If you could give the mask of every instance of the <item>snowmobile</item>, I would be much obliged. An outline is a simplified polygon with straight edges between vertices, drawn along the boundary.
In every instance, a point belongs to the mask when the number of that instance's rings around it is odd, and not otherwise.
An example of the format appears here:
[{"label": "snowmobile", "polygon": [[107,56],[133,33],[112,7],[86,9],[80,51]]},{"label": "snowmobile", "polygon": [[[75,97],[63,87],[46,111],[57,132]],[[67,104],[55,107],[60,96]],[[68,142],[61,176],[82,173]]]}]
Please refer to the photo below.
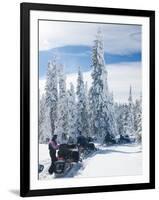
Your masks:
[{"label": "snowmobile", "polygon": [[61,177],[65,176],[66,173],[72,168],[74,164],[78,163],[80,159],[79,151],[76,145],[63,144],[62,143],[59,147],[58,153],[57,160],[55,163],[55,167],[54,171],[55,173],[55,177]]},{"label": "snowmobile", "polygon": [[120,144],[126,144],[135,142],[135,138],[133,136],[129,135],[125,134],[127,135],[120,135],[120,141],[119,139]]},{"label": "snowmobile", "polygon": [[108,146],[110,146],[118,144],[120,137],[119,136],[115,136],[107,134],[104,139],[104,143]]},{"label": "snowmobile", "polygon": [[41,173],[43,171],[44,167],[44,165],[40,164],[38,166],[38,173]]},{"label": "snowmobile", "polygon": [[74,167],[80,162],[81,163],[83,159],[87,158],[91,153],[97,150],[94,144],[95,143],[88,143],[86,147],[85,148],[77,145],[60,144],[58,154],[58,159],[55,163],[55,168],[54,173],[55,171],[55,177],[63,177]]},{"label": "snowmobile", "polygon": [[84,135],[80,134],[79,135],[77,138],[77,145],[81,156],[82,154],[82,157],[87,157],[88,155],[89,154],[94,151],[96,150],[95,146],[93,142],[93,138],[91,137],[85,137]]},{"label": "snowmobile", "polygon": [[87,158],[88,157],[94,152],[98,150],[95,146],[93,142],[88,142],[86,146],[85,147],[79,146],[78,149],[79,147],[80,157],[81,162],[82,160]]}]

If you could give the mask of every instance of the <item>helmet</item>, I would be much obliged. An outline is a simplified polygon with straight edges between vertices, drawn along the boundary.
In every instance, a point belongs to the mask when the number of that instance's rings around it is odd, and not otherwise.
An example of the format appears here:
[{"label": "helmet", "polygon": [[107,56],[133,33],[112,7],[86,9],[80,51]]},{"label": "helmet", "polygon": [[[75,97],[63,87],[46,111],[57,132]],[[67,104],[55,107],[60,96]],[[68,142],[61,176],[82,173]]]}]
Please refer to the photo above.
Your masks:
[{"label": "helmet", "polygon": [[52,140],[53,140],[57,139],[57,135],[55,135],[57,134],[53,135]]}]

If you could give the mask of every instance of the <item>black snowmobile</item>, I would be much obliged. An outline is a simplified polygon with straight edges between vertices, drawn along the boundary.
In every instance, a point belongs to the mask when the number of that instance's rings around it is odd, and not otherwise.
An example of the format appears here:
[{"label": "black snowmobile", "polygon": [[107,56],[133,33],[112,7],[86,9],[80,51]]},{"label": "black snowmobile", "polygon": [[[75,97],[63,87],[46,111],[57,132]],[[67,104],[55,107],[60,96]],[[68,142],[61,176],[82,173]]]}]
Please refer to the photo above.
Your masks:
[{"label": "black snowmobile", "polygon": [[135,142],[135,138],[132,136],[125,134],[127,135],[120,135],[120,138],[119,143],[122,144],[127,144]]},{"label": "black snowmobile", "polygon": [[117,140],[118,142],[117,138],[114,138],[116,137],[109,134],[107,134],[104,139],[104,143],[108,146],[114,145],[117,144]]},{"label": "black snowmobile", "polygon": [[79,150],[80,154],[82,154],[82,157],[85,157],[92,152],[96,150],[96,148],[93,142],[93,138],[89,137],[86,137],[80,134],[77,139],[77,143]]},{"label": "black snowmobile", "polygon": [[79,153],[80,151],[80,157],[82,154],[83,159],[84,158],[88,157],[88,155],[97,150],[97,149],[94,144],[93,142],[88,142],[84,145],[78,145]]},{"label": "black snowmobile", "polygon": [[59,147],[58,154],[57,152],[58,156],[57,159],[58,159],[55,163],[55,171],[54,169],[55,175],[56,177],[60,177],[65,175],[72,167],[74,164],[79,162],[80,158],[79,151],[76,145],[72,144],[74,145],[65,144],[61,144]]},{"label": "black snowmobile", "polygon": [[44,165],[40,164],[38,166],[38,173],[41,173],[43,171],[44,167]]},{"label": "black snowmobile", "polygon": [[83,161],[81,160],[89,156],[91,152],[93,152],[97,150],[94,144],[95,143],[89,142],[84,148],[80,146],[74,144],[72,145],[66,144],[62,144],[59,146],[58,155],[58,159],[55,163],[55,168],[54,173],[55,171],[55,177],[62,177],[66,175],[68,171],[70,171],[71,170],[73,166],[78,165],[76,164]]}]

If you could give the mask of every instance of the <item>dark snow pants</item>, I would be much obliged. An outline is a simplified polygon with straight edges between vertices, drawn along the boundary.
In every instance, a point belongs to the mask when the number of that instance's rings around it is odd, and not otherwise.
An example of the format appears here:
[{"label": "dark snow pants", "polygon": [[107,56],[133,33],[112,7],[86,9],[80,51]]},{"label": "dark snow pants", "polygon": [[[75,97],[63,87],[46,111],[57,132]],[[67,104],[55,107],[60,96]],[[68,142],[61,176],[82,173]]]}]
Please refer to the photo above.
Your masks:
[{"label": "dark snow pants", "polygon": [[50,151],[51,163],[51,165],[48,171],[50,175],[51,174],[54,172],[55,168],[55,161],[57,161],[56,155],[56,151]]}]

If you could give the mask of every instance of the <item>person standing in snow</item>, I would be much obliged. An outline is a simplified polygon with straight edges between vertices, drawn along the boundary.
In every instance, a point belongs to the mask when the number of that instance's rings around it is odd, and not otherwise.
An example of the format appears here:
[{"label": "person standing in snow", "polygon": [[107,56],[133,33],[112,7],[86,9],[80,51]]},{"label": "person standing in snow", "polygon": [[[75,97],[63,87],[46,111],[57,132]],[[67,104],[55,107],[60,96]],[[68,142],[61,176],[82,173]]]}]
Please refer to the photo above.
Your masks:
[{"label": "person standing in snow", "polygon": [[50,140],[48,144],[49,148],[49,152],[51,159],[51,165],[48,171],[50,175],[51,174],[54,172],[55,166],[55,161],[57,161],[56,152],[56,151],[59,147],[59,144],[58,146],[56,139],[57,141],[57,135],[54,135],[51,140]]},{"label": "person standing in snow", "polygon": [[79,147],[80,151],[82,151],[87,148],[87,141],[86,137],[84,137],[80,132],[79,135],[77,138],[77,146]]}]

